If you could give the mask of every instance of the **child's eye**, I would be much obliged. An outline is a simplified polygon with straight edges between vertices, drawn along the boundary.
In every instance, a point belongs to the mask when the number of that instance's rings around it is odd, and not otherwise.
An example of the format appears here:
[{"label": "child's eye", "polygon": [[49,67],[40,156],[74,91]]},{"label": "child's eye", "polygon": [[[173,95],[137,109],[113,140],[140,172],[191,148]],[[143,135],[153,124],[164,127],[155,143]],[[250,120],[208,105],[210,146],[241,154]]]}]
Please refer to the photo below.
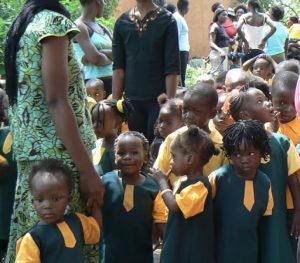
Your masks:
[{"label": "child's eye", "polygon": [[57,202],[61,200],[62,198],[62,196],[55,196],[54,198],[53,196],[53,201]]},{"label": "child's eye", "polygon": [[34,201],[39,203],[43,202],[43,198],[34,198]]},{"label": "child's eye", "polygon": [[240,158],[241,156],[241,154],[237,153],[236,152],[235,157]]}]

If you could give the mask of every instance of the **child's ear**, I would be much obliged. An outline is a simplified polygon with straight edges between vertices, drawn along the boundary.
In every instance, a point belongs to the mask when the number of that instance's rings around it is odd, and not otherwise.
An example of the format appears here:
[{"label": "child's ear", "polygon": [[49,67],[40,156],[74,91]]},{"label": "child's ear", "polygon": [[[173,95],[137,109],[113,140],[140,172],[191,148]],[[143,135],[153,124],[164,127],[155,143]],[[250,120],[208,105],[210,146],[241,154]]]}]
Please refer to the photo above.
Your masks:
[{"label": "child's ear", "polygon": [[187,157],[187,162],[190,166],[194,161],[194,157],[195,158],[194,154],[190,153],[192,154],[188,154]]},{"label": "child's ear", "polygon": [[216,116],[217,112],[217,108],[215,107],[211,110],[209,118],[212,119]]}]

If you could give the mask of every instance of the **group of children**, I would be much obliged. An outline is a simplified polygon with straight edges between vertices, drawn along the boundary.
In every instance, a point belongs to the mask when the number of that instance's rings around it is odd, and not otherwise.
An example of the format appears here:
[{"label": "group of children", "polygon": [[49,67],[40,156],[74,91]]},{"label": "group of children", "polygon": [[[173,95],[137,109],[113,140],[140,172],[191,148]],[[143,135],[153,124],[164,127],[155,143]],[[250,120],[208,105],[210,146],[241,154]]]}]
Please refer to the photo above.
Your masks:
[{"label": "group of children", "polygon": [[133,110],[131,103],[125,98],[119,100],[107,99],[101,80],[91,80],[86,83],[89,97],[91,114],[95,132],[98,138],[97,145],[93,152],[93,160],[105,187],[104,203],[101,217],[91,209],[90,217],[77,213],[65,215],[65,210],[72,197],[72,172],[59,160],[43,160],[33,169],[28,182],[36,210],[41,220],[18,240],[16,262],[65,262],[71,257],[73,262],[84,262],[83,245],[100,243],[101,261],[106,263],[123,262],[153,262],[154,231],[162,241],[161,263],[201,262],[210,263],[267,263],[300,262],[300,253],[297,242],[300,232],[300,187],[298,179],[300,160],[297,150],[300,143],[300,121],[294,106],[294,95],[299,73],[297,62],[289,61],[276,65],[266,55],[260,55],[244,68],[247,72],[237,68],[229,71],[217,85],[214,79],[202,77],[197,84],[176,98],[168,99],[164,94],[157,98],[161,107],[155,129],[155,138],[151,145],[142,134],[129,130],[124,124]]}]

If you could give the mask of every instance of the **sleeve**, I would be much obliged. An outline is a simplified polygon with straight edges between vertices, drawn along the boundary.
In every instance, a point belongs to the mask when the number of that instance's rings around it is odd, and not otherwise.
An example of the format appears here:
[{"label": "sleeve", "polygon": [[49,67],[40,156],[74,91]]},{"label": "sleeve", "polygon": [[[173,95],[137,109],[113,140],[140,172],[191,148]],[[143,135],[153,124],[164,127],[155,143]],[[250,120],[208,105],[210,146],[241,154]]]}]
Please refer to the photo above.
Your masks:
[{"label": "sleeve", "polygon": [[124,45],[123,38],[120,31],[120,18],[115,24],[114,30],[113,33],[112,50],[113,56],[113,70],[118,69],[125,69],[125,49]]},{"label": "sleeve", "polygon": [[168,25],[165,36],[164,53],[164,59],[165,63],[164,73],[165,75],[177,73],[178,75],[180,71],[179,51],[178,30],[176,21],[173,17],[170,25]]},{"label": "sleeve", "polygon": [[208,194],[208,190],[202,182],[198,182],[185,188],[179,193],[181,194],[176,194],[175,197],[177,203],[180,209],[183,214],[185,219],[192,217],[204,211],[205,204]]},{"label": "sleeve", "polygon": [[26,235],[22,237],[17,241],[16,250],[16,258],[15,263],[39,263],[41,262],[40,257],[40,252],[39,248],[35,242],[29,232]]},{"label": "sleeve", "polygon": [[4,156],[0,155],[0,164],[6,163],[7,161],[7,160]]},{"label": "sleeve", "polygon": [[[299,77],[296,88],[295,95],[295,104],[296,110],[299,116],[300,114],[300,75]],[[290,29],[291,31],[291,28]]]},{"label": "sleeve", "polygon": [[171,153],[170,152],[170,146],[173,139],[173,138],[170,134],[161,145],[159,151],[158,156],[153,166],[155,168],[160,169],[163,173],[167,174],[169,172],[170,168]]},{"label": "sleeve", "polygon": [[94,218],[92,217],[88,217],[80,213],[76,213],[81,222],[84,234],[85,245],[86,244],[95,244],[99,242],[100,238],[100,228],[98,224]]},{"label": "sleeve", "polygon": [[164,202],[162,197],[161,192],[159,192],[156,197],[154,201],[153,214],[154,223],[166,223],[167,221],[168,214],[168,210]]},{"label": "sleeve", "polygon": [[216,172],[212,172],[208,177],[210,183],[212,188],[212,198],[215,198],[217,190],[217,178],[218,178],[216,174],[214,173]]},{"label": "sleeve", "polygon": [[293,142],[290,139],[290,145],[287,153],[288,163],[288,175],[291,175],[298,171],[300,168],[300,159],[299,154],[298,154],[295,146]]},{"label": "sleeve", "polygon": [[66,17],[62,15],[55,12],[45,12],[41,18],[42,21],[39,24],[44,26],[38,29],[38,41],[40,42],[46,38],[51,36],[55,36],[60,37],[68,35],[70,39],[74,37],[76,34],[80,32],[76,25],[69,19]]},{"label": "sleeve", "polygon": [[274,207],[274,203],[272,191],[271,185],[270,183],[268,194],[268,200],[267,207],[263,216],[268,216],[272,215],[272,211]]}]

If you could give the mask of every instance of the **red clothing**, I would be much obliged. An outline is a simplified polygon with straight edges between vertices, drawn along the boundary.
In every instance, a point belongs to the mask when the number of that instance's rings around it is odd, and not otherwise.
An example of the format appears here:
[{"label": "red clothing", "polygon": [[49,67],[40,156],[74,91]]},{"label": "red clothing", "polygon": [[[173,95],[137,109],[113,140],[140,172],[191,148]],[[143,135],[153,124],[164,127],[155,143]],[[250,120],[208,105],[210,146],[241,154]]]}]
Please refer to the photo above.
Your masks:
[{"label": "red clothing", "polygon": [[229,38],[233,38],[236,34],[237,32],[236,28],[231,19],[231,18],[228,17],[228,18],[223,25],[223,26],[229,37]]}]

